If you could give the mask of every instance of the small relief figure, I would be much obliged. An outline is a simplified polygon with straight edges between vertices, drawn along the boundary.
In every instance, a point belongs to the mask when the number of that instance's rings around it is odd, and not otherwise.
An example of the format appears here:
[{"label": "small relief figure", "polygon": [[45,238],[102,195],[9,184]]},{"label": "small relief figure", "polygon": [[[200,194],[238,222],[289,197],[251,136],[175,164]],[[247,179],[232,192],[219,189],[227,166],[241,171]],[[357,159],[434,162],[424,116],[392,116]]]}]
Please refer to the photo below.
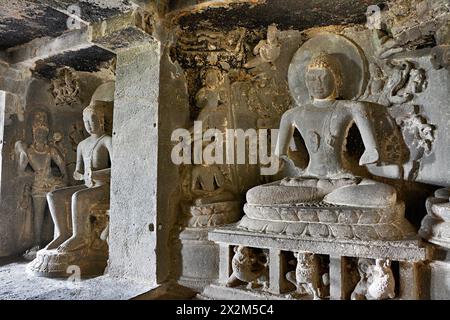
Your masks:
[{"label": "small relief figure", "polygon": [[360,279],[356,286],[351,295],[351,300],[365,300],[367,291],[369,284],[369,279],[372,275],[373,261],[372,259],[359,258],[358,261],[358,265],[357,267]]},{"label": "small relief figure", "polygon": [[262,64],[267,63],[273,64],[279,57],[281,52],[281,46],[278,39],[278,31],[277,26],[275,24],[268,26],[267,40],[261,40],[256,46],[253,51],[253,55],[257,56],[243,66],[248,69],[252,69],[257,67]]},{"label": "small relief figure", "polygon": [[226,182],[223,174],[217,166],[198,165],[193,168],[192,175],[192,186],[191,190],[195,198],[194,203],[196,206],[211,204],[219,202],[232,201],[236,199],[231,192],[227,191],[225,186]]},{"label": "small relief figure", "polygon": [[[27,259],[34,259],[36,252],[42,247],[42,241],[41,237],[46,206],[46,194],[58,188],[64,187],[67,183],[67,177],[64,159],[59,150],[49,143],[49,131],[47,113],[43,112],[35,112],[32,122],[33,143],[27,146],[23,141],[17,141],[15,145],[16,154],[19,160],[19,172],[24,173],[29,166],[34,174],[34,179],[31,192],[33,203],[34,242],[32,248],[26,252],[24,257]],[[59,168],[60,176],[54,176],[52,169],[52,161]]]},{"label": "small relief figure", "polygon": [[71,145],[72,145],[73,151],[76,151],[77,149],[78,144],[86,138],[86,136],[83,123],[81,122],[77,122],[72,125],[72,126],[69,132],[69,137]]},{"label": "small relief figure", "polygon": [[55,99],[55,104],[58,106],[63,105],[67,105],[71,106],[79,102],[79,97],[78,97],[80,89],[78,80],[75,76],[71,69],[67,68],[63,68],[58,70],[57,77],[52,83],[52,93]]},{"label": "small relief figure", "polygon": [[247,288],[250,289],[259,288],[262,284],[263,289],[268,289],[268,260],[266,254],[258,252],[252,248],[241,246],[239,246],[234,249],[235,254],[232,260],[232,268],[233,272],[227,283],[227,287],[235,287],[247,283]]},{"label": "small relief figure", "polygon": [[351,296],[351,300],[383,300],[395,298],[395,279],[391,267],[391,260],[376,259],[374,264],[372,259],[359,259],[358,264],[358,270],[361,277]]},{"label": "small relief figure", "polygon": [[216,68],[209,68],[203,73],[204,85],[198,92],[195,97],[196,101],[196,105],[200,112],[197,118],[197,121],[202,121],[203,128],[206,130],[212,128],[222,130],[224,133],[228,125],[228,121],[229,114],[228,110],[229,100],[229,92],[226,88],[224,76],[220,70]]},{"label": "small relief figure", "polygon": [[[297,287],[296,292],[291,296],[297,298],[308,294],[313,296],[314,300],[319,300],[324,298],[325,287],[328,285],[328,273],[321,275],[321,263],[319,257],[315,254],[304,252],[298,252],[296,255],[297,260],[296,265],[296,270],[288,272],[286,275],[286,279]],[[296,264],[292,260],[290,264]]]}]

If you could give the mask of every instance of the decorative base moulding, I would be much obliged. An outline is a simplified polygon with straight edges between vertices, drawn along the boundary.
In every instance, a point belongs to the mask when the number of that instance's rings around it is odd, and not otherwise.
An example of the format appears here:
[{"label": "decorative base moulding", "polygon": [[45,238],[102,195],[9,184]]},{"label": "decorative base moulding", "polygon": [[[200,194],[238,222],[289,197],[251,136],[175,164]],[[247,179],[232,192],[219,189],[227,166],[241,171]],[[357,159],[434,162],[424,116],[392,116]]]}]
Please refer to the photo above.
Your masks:
[{"label": "decorative base moulding", "polygon": [[197,290],[203,288],[218,279],[218,272],[219,250],[219,246],[213,242],[208,240],[208,232],[213,230],[213,228],[186,228],[180,235],[180,239],[182,247],[181,251],[182,259],[182,274],[178,282],[181,285]]},{"label": "decorative base moulding", "polygon": [[31,262],[27,265],[27,272],[28,272],[36,276],[52,278],[66,278],[74,274],[77,270],[78,267],[82,278],[103,275],[107,265],[108,255],[108,250],[94,252],[90,250],[82,250],[66,253],[59,252],[56,250],[40,250],[37,254],[36,259]]},{"label": "decorative base moulding", "polygon": [[398,240],[412,237],[415,233],[414,227],[404,218],[404,203],[398,203],[395,207],[381,208],[363,208],[331,205],[326,203],[313,204],[260,206],[247,204],[243,207],[246,214],[238,224],[239,228],[244,230],[270,234],[277,234],[306,239],[332,239],[379,240]]}]

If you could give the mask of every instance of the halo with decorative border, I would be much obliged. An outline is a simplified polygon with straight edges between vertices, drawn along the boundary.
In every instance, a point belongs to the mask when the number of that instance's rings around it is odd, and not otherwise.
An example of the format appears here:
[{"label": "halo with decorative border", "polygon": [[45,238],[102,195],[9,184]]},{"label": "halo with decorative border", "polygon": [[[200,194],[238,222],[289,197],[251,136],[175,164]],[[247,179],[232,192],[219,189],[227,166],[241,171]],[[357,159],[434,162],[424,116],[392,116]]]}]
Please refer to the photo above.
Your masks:
[{"label": "halo with decorative border", "polygon": [[366,88],[368,80],[368,63],[362,50],[354,42],[343,36],[330,33],[322,33],[312,38],[303,44],[295,54],[289,67],[288,78],[290,92],[297,105],[300,106],[311,102],[311,97],[308,91],[305,80],[306,70],[312,58],[321,52],[332,55],[340,64],[343,81],[343,85],[340,93],[340,99],[349,100],[356,100],[361,97]]}]

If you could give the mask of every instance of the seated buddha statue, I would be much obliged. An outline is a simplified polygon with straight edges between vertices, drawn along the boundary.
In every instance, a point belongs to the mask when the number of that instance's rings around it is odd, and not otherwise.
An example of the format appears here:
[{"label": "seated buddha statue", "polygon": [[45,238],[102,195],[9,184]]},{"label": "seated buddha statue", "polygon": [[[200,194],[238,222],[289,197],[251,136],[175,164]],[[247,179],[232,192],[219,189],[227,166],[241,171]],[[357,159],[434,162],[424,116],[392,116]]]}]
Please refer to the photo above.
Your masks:
[{"label": "seated buddha statue", "polygon": [[380,159],[375,129],[369,114],[372,103],[346,100],[341,99],[340,91],[343,85],[342,70],[338,59],[333,55],[322,52],[312,58],[306,68],[305,81],[312,102],[304,105],[298,105],[283,114],[281,121],[275,154],[283,161],[279,162],[296,167],[287,154],[295,129],[301,134],[309,154],[309,163],[306,169],[295,168],[297,175],[276,182],[256,187],[247,192],[247,203],[244,209],[246,215],[238,227],[250,230],[329,238],[347,238],[380,239],[403,237],[409,223],[403,218],[404,208],[403,203],[397,201],[396,189],[388,185],[354,175],[344,164],[344,154],[348,130],[354,123],[358,128],[366,149],[359,161],[360,165],[375,164]]}]

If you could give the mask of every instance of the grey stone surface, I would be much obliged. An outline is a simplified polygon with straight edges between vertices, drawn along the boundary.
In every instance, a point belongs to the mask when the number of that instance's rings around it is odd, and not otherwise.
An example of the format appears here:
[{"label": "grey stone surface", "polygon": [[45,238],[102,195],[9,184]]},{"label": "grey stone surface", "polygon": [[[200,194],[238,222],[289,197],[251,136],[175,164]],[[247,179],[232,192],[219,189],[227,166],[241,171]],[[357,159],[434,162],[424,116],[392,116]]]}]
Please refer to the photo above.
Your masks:
[{"label": "grey stone surface", "polygon": [[158,131],[157,126],[158,120],[160,59],[159,43],[150,43],[140,47],[136,47],[118,54],[116,81],[115,106],[113,125],[113,143],[114,149],[112,158],[111,201],[110,224],[110,274],[116,277],[124,277],[146,282],[156,285],[158,260],[164,257],[156,257],[157,239],[157,232],[160,232],[157,219],[157,186],[154,182],[158,179]]},{"label": "grey stone surface", "polygon": [[213,282],[218,279],[219,261],[219,246],[215,243],[207,239],[210,228],[187,228],[180,234],[181,248],[181,276],[179,280],[180,284],[191,288],[200,289]]},{"label": "grey stone surface", "polygon": [[450,275],[450,263],[447,261],[434,261],[430,263],[431,274],[430,283],[430,300],[450,300],[450,281],[449,283]]},{"label": "grey stone surface", "polygon": [[27,263],[23,261],[9,261],[6,263],[1,260],[0,267],[0,281],[1,285],[0,294],[2,300],[124,300],[134,298],[152,289],[150,285],[123,279],[112,278],[108,276],[104,276],[77,282],[37,277],[26,272],[26,267]]}]

